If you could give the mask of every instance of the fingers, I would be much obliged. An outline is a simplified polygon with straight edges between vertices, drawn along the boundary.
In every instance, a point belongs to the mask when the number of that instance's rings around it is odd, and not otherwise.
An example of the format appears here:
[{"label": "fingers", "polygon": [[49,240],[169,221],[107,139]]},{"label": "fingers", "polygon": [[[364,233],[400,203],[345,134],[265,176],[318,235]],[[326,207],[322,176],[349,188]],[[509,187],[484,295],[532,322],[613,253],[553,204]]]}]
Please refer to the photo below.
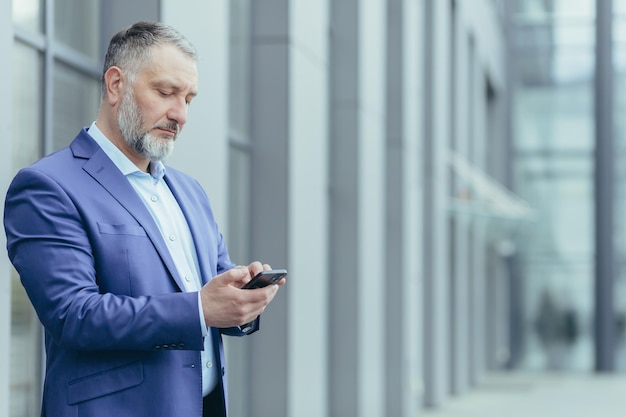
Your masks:
[{"label": "fingers", "polygon": [[264,270],[264,268],[262,264],[258,261],[254,261],[248,265],[248,269],[251,277],[253,277],[259,273],[260,272]]},{"label": "fingers", "polygon": [[279,286],[285,284],[285,278],[275,285],[270,285],[264,288],[239,291],[239,289],[254,276],[264,270],[271,270],[270,265],[255,261],[246,266],[237,266],[214,277],[202,288],[200,292],[205,321],[208,326],[217,327],[229,327],[249,322],[261,314],[277,294]]},{"label": "fingers", "polygon": [[216,281],[224,285],[230,285],[234,284],[238,282],[249,280],[249,274],[248,269],[244,266],[238,266],[214,277],[211,281]]},{"label": "fingers", "polygon": [[254,320],[258,315],[262,314],[266,307],[273,299],[277,293],[278,287],[273,285],[258,289],[252,290],[240,290],[231,285],[222,285],[228,281],[228,277],[233,273],[226,272],[217,276],[203,287],[200,291],[203,312],[207,326],[216,327],[230,327],[240,325]]}]

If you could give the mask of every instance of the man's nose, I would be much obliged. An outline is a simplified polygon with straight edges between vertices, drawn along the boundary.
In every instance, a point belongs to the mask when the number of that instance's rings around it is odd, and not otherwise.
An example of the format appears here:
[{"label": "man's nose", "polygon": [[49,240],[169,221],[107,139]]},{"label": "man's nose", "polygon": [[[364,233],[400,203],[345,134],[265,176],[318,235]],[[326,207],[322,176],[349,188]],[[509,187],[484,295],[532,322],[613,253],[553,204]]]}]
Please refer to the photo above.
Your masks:
[{"label": "man's nose", "polygon": [[176,100],[176,102],[172,105],[168,114],[169,119],[177,122],[181,127],[185,124],[187,119],[188,105],[184,98],[180,100]]}]

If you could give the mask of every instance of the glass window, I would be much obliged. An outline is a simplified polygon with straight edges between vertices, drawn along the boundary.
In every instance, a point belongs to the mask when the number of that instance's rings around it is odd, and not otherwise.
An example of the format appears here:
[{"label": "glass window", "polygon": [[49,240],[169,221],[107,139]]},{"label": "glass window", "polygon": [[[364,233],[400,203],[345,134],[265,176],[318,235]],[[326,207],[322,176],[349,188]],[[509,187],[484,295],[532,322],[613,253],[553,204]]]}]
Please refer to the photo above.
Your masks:
[{"label": "glass window", "polygon": [[516,115],[518,122],[516,148],[526,153],[531,152],[553,152],[567,151],[592,152],[594,144],[593,139],[594,130],[593,117],[593,85],[589,81],[573,83],[559,87],[526,87],[515,96],[515,103]]},{"label": "glass window", "polygon": [[519,14],[515,16],[515,70],[513,102],[515,189],[537,212],[536,220],[525,227],[519,237],[519,278],[523,285],[523,292],[520,296],[523,307],[525,345],[520,366],[527,369],[574,370],[589,370],[593,369],[594,265],[594,208],[593,159],[594,145],[595,2],[591,0],[559,1],[550,2],[525,0],[519,3]]},{"label": "glass window", "polygon": [[[101,30],[100,1],[64,0],[13,0],[13,21],[16,27],[13,54],[13,79],[11,84],[13,107],[12,167],[15,171],[33,162],[46,153],[66,145],[76,134],[81,126],[89,124],[96,116],[99,103],[100,42]],[[12,271],[11,310],[10,417],[29,417],[39,414],[42,378],[42,328],[16,273]],[[53,27],[45,27],[44,16],[51,11],[55,12]],[[46,55],[52,56],[52,65],[47,65]]]},{"label": "glass window", "polygon": [[527,302],[524,309],[527,331],[524,367],[535,369],[568,370],[591,370],[593,361],[593,255],[594,247],[593,202],[593,108],[592,81],[541,89],[527,88],[517,91],[516,138],[516,191],[534,207],[538,214],[537,220],[529,225],[521,236],[520,248],[525,294],[521,298]]},{"label": "glass window", "polygon": [[[10,416],[15,417],[25,417],[37,415],[40,393],[39,389],[41,372],[40,359],[41,327],[16,273],[13,269],[11,288],[11,336],[10,345],[11,349],[10,368]],[[13,147],[13,166],[16,170],[33,162],[41,156],[42,118],[42,80],[43,60],[40,52],[16,41],[13,53]]]},{"label": "glass window", "polygon": [[43,59],[41,53],[16,41],[13,54],[14,69],[13,74],[13,140],[13,166],[16,170],[33,162],[40,157],[41,151],[42,123],[42,91]]},{"label": "glass window", "polygon": [[12,269],[11,298],[12,296],[11,311],[10,392],[10,417],[28,417],[38,415],[39,411],[40,393],[41,358],[42,328],[16,272]]},{"label": "glass window", "polygon": [[100,38],[101,30],[100,26],[101,18],[101,8],[100,1],[96,0],[85,1],[83,0],[56,0],[54,4],[55,36],[56,40],[85,55],[98,61],[101,57],[100,44]]},{"label": "glass window", "polygon": [[100,92],[98,80],[75,70],[68,66],[57,62],[54,69],[53,138],[53,151],[69,144],[74,138],[81,127],[90,125],[92,121],[96,119],[99,103],[99,96]]},{"label": "glass window", "polygon": [[44,31],[43,15],[43,4],[44,0],[12,0],[12,14],[13,22],[21,28],[40,33]]}]

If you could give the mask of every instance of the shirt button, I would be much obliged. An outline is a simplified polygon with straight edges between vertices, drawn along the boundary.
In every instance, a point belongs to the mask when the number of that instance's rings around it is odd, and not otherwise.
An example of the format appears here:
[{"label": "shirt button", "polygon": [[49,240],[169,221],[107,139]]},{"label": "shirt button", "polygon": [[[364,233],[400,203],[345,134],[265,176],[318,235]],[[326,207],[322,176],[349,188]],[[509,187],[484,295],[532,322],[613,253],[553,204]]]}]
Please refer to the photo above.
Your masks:
[{"label": "shirt button", "polygon": [[191,281],[191,277],[188,275],[186,276],[185,277],[185,281],[189,282]]},{"label": "shirt button", "polygon": [[213,365],[211,361],[209,361],[206,363],[206,367],[208,368],[212,368]]},{"label": "shirt button", "polygon": [[171,241],[175,241],[176,240],[176,236],[174,234],[170,234],[169,236],[169,240]]},{"label": "shirt button", "polygon": [[155,195],[154,194],[151,198],[151,199],[152,202],[156,202],[158,199],[159,198]]}]

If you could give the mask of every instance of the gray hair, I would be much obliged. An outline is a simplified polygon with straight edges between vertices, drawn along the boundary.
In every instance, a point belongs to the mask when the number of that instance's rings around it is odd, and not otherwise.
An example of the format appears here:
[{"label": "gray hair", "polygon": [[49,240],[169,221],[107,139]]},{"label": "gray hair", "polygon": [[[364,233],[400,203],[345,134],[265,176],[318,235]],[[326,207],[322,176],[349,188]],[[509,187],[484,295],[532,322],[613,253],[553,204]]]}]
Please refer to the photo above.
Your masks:
[{"label": "gray hair", "polygon": [[198,58],[196,49],[185,37],[172,27],[160,22],[139,22],[122,30],[113,36],[109,44],[105,58],[101,82],[102,94],[106,93],[104,75],[113,65],[122,68],[132,85],[136,76],[145,64],[150,62],[153,47],[167,44],[172,45],[196,62]]}]

